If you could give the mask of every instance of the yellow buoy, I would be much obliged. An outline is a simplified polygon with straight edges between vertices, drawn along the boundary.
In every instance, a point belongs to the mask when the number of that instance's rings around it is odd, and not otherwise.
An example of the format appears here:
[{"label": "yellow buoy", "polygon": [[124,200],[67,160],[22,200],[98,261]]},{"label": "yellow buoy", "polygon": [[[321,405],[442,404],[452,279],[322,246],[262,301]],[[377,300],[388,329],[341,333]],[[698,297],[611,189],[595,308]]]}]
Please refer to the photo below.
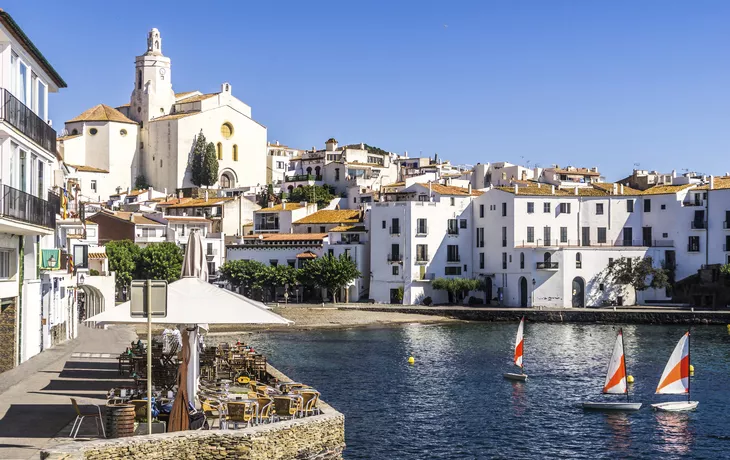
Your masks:
[{"label": "yellow buoy", "polygon": [[691,374],[694,373],[695,369],[694,371],[694,366],[690,364],[689,369],[689,370]]},{"label": "yellow buoy", "polygon": [[630,384],[634,383],[634,377],[631,375],[630,374],[627,378],[627,382]]},{"label": "yellow buoy", "polygon": [[412,356],[408,358],[408,363],[410,364],[414,364],[415,362],[414,356],[413,358]]}]

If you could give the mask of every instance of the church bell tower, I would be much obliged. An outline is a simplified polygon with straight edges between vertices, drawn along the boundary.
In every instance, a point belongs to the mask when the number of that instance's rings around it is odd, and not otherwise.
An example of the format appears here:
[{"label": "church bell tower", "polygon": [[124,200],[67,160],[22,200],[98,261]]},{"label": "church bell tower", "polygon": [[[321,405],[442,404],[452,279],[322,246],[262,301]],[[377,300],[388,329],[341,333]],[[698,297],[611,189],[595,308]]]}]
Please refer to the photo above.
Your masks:
[{"label": "church bell tower", "polygon": [[142,56],[136,56],[135,81],[130,103],[129,117],[134,120],[143,124],[141,129],[147,129],[146,124],[151,120],[169,114],[175,101],[175,97],[172,88],[170,59],[162,54],[162,39],[158,30],[154,28],[148,32],[147,43],[147,50]]}]

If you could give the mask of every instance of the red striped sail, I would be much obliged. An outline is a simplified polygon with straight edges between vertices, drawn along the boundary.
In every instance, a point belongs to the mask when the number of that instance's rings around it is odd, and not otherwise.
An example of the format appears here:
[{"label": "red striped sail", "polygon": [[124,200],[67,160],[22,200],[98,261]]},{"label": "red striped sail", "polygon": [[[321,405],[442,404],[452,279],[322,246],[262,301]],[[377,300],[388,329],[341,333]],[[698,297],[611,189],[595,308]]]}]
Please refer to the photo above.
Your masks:
[{"label": "red striped sail", "polygon": [[658,394],[681,394],[688,393],[689,389],[689,332],[687,332],[679,341],[669,359],[661,377],[656,392]]},{"label": "red striped sail", "polygon": [[523,336],[524,322],[524,317],[521,318],[518,329],[515,343],[514,360],[515,365],[523,368],[523,352],[524,340]]},{"label": "red striped sail", "polygon": [[627,385],[625,360],[622,337],[622,331],[619,330],[609,365],[603,390],[603,393],[610,394],[623,394],[627,393]]}]

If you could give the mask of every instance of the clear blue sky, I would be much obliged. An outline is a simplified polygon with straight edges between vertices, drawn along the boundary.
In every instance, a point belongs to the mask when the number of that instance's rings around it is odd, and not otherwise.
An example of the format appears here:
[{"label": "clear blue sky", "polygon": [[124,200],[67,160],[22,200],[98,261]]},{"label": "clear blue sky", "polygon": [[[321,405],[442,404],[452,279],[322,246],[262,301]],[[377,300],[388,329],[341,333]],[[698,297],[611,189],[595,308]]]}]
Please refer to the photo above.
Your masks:
[{"label": "clear blue sky", "polygon": [[320,147],[332,135],[342,143],[365,142],[391,151],[440,155],[455,163],[502,162],[598,166],[610,181],[629,174],[633,166],[664,171],[689,169],[716,175],[730,170],[730,1],[447,1],[311,1],[307,2],[187,1],[129,2],[106,6],[105,2],[73,1],[62,4],[27,0],[6,0],[1,7],[11,14],[70,85],[48,103],[56,126],[99,102],[115,106],[129,101],[134,79],[134,57],[145,51],[147,30],[156,26],[163,36],[163,53],[172,58],[174,90],[218,91],[223,80],[232,83],[234,95],[252,106],[254,118],[268,127],[268,138],[300,148]]}]

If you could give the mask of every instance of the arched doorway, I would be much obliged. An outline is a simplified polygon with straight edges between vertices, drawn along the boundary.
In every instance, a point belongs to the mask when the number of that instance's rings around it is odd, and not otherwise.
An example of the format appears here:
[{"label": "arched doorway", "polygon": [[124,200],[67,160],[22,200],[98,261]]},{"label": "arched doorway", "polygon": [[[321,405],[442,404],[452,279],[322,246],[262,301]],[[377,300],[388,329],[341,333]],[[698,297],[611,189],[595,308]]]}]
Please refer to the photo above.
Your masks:
[{"label": "arched doorway", "polygon": [[519,281],[520,297],[520,306],[524,308],[528,306],[528,286],[527,281],[525,277],[520,277]]},{"label": "arched doorway", "polygon": [[315,169],[315,175],[318,176],[320,175],[321,171],[321,170],[320,166],[316,166]]},{"label": "arched doorway", "polygon": [[585,288],[585,284],[584,280],[580,277],[575,277],[572,282],[572,306],[577,308],[581,308],[585,307],[585,297],[584,292]]},{"label": "arched doorway", "polygon": [[490,304],[493,297],[492,291],[493,289],[493,285],[491,277],[487,277],[484,281],[485,299],[486,300],[485,304],[488,305]]},{"label": "arched doorway", "polygon": [[221,188],[231,188],[231,181],[232,183],[230,176],[226,173],[225,173],[221,175],[219,183]]},{"label": "arched doorway", "polygon": [[312,173],[312,167],[307,167],[306,172],[307,175],[311,175]]},{"label": "arched doorway", "polygon": [[289,185],[287,188],[288,192],[289,193],[291,194],[294,188],[294,186],[293,185]]}]

